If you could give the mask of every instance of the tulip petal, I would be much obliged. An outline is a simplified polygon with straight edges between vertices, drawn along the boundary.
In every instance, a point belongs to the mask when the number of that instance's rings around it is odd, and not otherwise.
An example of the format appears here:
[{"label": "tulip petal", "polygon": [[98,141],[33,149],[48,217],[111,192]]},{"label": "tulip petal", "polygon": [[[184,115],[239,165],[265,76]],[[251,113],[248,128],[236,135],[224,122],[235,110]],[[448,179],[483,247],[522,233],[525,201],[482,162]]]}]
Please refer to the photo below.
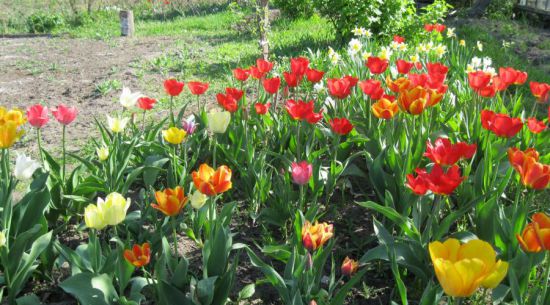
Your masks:
[{"label": "tulip petal", "polygon": [[493,271],[492,269],[491,273],[481,282],[481,284],[484,288],[493,289],[497,287],[499,283],[503,280],[507,273],[509,264],[500,260],[494,265]]}]

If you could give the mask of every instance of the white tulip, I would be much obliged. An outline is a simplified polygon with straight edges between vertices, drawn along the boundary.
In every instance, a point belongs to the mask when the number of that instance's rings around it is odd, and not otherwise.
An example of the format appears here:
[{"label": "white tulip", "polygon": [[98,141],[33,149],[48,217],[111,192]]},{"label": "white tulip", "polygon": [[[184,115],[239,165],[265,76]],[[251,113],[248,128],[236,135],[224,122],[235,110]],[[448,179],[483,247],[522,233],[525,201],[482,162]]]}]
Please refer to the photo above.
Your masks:
[{"label": "white tulip", "polygon": [[121,105],[126,108],[131,108],[135,106],[137,102],[137,100],[143,95],[139,92],[134,92],[132,93],[129,88],[125,87],[124,86],[119,100]]},{"label": "white tulip", "polygon": [[30,179],[35,171],[40,167],[40,163],[28,157],[24,154],[18,154],[16,160],[14,171],[14,176],[19,180],[25,180]]},{"label": "white tulip", "polygon": [[191,206],[195,209],[199,209],[205,204],[208,197],[200,192],[199,191],[195,191],[191,196],[190,198]]}]

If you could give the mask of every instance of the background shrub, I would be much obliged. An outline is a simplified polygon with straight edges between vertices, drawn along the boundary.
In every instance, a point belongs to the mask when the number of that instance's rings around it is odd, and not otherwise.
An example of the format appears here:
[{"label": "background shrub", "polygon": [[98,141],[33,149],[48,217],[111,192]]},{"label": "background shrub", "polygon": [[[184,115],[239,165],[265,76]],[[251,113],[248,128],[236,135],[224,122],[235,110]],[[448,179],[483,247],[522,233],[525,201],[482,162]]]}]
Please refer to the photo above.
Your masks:
[{"label": "background shrub", "polygon": [[302,17],[307,18],[311,17],[314,13],[314,0],[273,0],[273,4],[280,9],[282,14],[289,17],[294,18]]},{"label": "background shrub", "polygon": [[30,33],[49,33],[56,28],[63,25],[63,19],[60,15],[56,14],[50,14],[42,12],[38,12],[31,15],[27,18],[27,28]]}]

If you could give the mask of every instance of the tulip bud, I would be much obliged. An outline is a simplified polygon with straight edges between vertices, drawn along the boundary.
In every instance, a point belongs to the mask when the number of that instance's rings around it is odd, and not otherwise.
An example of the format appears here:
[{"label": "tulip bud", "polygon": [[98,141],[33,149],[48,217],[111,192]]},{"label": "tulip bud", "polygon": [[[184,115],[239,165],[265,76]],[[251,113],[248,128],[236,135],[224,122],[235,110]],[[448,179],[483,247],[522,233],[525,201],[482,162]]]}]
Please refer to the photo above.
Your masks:
[{"label": "tulip bud", "polygon": [[194,209],[199,209],[203,207],[206,202],[208,196],[207,196],[203,194],[199,191],[195,191],[190,197],[191,205]]},{"label": "tulip bud", "polygon": [[346,257],[343,262],[341,268],[342,275],[349,276],[353,275],[357,271],[358,267],[358,262],[348,257]]},{"label": "tulip bud", "polygon": [[14,171],[14,176],[19,180],[25,180],[30,179],[35,171],[40,168],[40,164],[36,161],[35,161],[28,157],[24,154],[18,154],[16,160]]},{"label": "tulip bud", "polygon": [[197,125],[195,122],[195,118],[194,115],[191,115],[185,119],[182,120],[182,126],[183,130],[185,130],[188,135],[191,135],[195,132]]},{"label": "tulip bud", "polygon": [[96,152],[98,157],[100,161],[106,161],[109,156],[109,150],[106,146],[102,146],[102,147],[96,149]]},{"label": "tulip bud", "polygon": [[317,305],[316,301],[315,300],[311,300],[309,303],[309,305]]}]

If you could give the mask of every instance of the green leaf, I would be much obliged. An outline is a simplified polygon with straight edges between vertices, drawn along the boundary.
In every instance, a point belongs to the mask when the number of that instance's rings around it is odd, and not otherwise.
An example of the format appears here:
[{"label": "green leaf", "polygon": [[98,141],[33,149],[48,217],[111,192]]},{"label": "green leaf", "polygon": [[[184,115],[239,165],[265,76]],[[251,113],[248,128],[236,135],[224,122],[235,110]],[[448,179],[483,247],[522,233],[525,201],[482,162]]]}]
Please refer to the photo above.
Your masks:
[{"label": "green leaf", "polygon": [[214,277],[209,277],[205,279],[201,280],[197,283],[196,296],[199,301],[201,305],[209,305],[211,304],[214,297],[215,290],[214,289],[216,280],[218,279],[218,276],[212,276]]},{"label": "green leaf", "polygon": [[254,295],[255,291],[255,285],[254,283],[246,285],[243,289],[242,288],[238,295],[238,300],[244,300],[250,298]]},{"label": "green leaf", "polygon": [[411,220],[399,214],[395,209],[383,206],[371,201],[366,202],[358,202],[357,204],[366,208],[374,210],[379,213],[380,213],[400,227],[406,234],[408,236],[416,240],[420,241],[420,235]]},{"label": "green leaf", "polygon": [[30,294],[16,299],[16,304],[19,305],[41,305],[42,303],[38,297],[34,294]]},{"label": "green leaf", "polygon": [[112,305],[116,304],[115,300],[119,297],[118,296],[112,283],[112,279],[106,274],[96,275],[87,272],[74,275],[64,281],[59,285],[65,292],[70,294],[77,298],[80,303],[88,305]]}]

